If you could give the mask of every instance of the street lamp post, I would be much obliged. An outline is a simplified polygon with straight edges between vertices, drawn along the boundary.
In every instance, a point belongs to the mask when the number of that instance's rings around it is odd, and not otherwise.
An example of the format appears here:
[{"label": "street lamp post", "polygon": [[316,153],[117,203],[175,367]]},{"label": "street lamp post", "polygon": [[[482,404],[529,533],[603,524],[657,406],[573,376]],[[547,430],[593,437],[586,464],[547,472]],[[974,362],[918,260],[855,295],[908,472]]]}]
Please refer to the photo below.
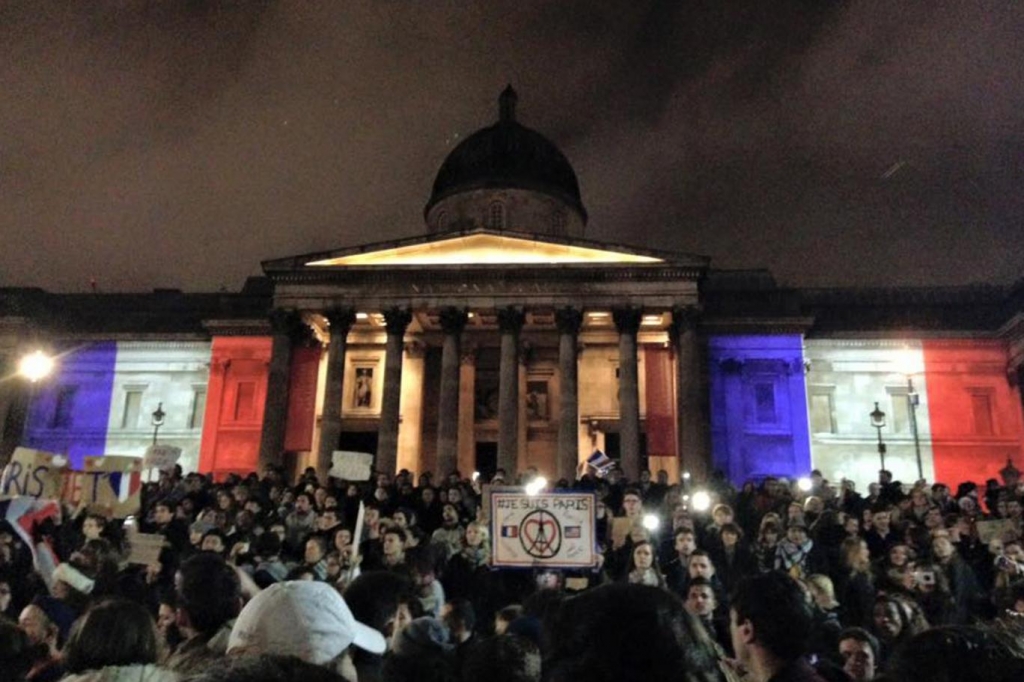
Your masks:
[{"label": "street lamp post", "polygon": [[907,376],[907,391],[908,415],[914,443],[918,476],[918,480],[923,479],[923,469],[920,445],[920,441],[916,414],[916,410],[920,401],[919,395],[915,390],[912,377],[909,373]]},{"label": "street lamp post", "polygon": [[158,432],[160,428],[164,423],[165,417],[165,413],[162,409],[162,402],[159,402],[156,410],[151,414],[152,424],[154,428],[153,439],[153,445],[157,445]]},{"label": "street lamp post", "polygon": [[877,430],[877,447],[880,458],[880,468],[885,471],[885,462],[886,446],[883,441],[881,433],[886,424],[886,413],[879,408],[879,403],[875,401],[873,410],[869,415],[871,422],[871,426]]}]

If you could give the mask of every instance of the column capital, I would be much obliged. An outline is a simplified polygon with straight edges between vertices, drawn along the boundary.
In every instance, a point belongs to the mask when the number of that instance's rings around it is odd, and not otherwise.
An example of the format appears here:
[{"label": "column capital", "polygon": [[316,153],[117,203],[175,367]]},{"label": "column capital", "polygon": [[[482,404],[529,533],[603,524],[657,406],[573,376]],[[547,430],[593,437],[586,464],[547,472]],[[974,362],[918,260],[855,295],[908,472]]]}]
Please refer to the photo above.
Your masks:
[{"label": "column capital", "polygon": [[503,333],[512,333],[516,334],[520,332],[525,321],[525,314],[522,309],[512,306],[497,310],[497,317],[499,329]]},{"label": "column capital", "polygon": [[355,310],[349,307],[331,307],[323,311],[323,315],[327,321],[329,329],[332,334],[336,333],[347,335],[356,319]]},{"label": "column capital", "polygon": [[579,332],[583,318],[582,313],[579,309],[568,306],[557,310],[555,314],[558,331],[563,334],[576,334]]},{"label": "column capital", "polygon": [[466,326],[468,319],[468,309],[449,306],[441,309],[439,315],[439,321],[445,334],[456,335],[460,334]]},{"label": "column capital", "polygon": [[393,307],[383,312],[387,333],[388,335],[397,334],[404,334],[412,319],[412,312],[407,308]]},{"label": "column capital", "polygon": [[612,313],[614,322],[617,329],[620,334],[630,334],[635,335],[639,330],[641,324],[643,313],[641,308],[628,306],[613,309]]}]

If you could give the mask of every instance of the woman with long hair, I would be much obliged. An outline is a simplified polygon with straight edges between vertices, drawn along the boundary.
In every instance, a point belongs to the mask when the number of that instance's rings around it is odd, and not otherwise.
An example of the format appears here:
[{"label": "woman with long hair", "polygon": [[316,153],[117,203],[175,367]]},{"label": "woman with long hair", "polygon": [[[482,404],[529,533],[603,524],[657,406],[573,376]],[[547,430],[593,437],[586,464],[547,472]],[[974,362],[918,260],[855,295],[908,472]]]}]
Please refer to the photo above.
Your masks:
[{"label": "woman with long hair", "polygon": [[653,545],[647,539],[634,544],[625,578],[625,582],[664,588],[666,584],[663,576],[658,568],[656,556]]},{"label": "woman with long hair", "polygon": [[857,536],[844,539],[840,549],[841,569],[835,577],[836,595],[842,607],[841,621],[845,627],[867,627],[871,621],[875,598],[875,589],[871,571],[870,553],[866,542]]}]

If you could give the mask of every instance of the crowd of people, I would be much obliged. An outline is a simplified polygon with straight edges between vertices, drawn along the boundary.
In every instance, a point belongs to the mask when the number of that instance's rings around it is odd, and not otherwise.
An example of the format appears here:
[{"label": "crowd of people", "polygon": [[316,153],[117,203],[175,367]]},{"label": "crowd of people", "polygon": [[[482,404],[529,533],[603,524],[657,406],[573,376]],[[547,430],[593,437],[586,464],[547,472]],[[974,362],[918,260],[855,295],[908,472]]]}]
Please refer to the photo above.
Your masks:
[{"label": "crowd of people", "polygon": [[[210,476],[167,472],[144,489],[137,516],[116,520],[93,508],[66,509],[19,532],[0,521],[0,670],[3,681],[148,682],[223,682],[296,680],[549,682],[660,680],[782,682],[798,680],[1024,680],[1024,550],[1021,545],[1024,486],[1012,466],[988,485],[900,484],[886,471],[860,495],[849,481],[830,483],[817,471],[801,483],[770,477],[734,489],[720,474],[699,485],[711,505],[695,504],[697,489],[688,479],[672,485],[664,471],[626,482],[618,471],[581,470],[579,477],[550,487],[594,492],[597,563],[585,569],[495,567],[482,479],[453,472],[441,480],[404,471],[359,483],[319,477],[312,468],[290,482],[279,467],[215,482]],[[140,533],[163,536],[159,557],[145,565],[129,562],[131,539]],[[511,482],[500,469],[489,483],[523,485],[538,474],[530,469]]]}]

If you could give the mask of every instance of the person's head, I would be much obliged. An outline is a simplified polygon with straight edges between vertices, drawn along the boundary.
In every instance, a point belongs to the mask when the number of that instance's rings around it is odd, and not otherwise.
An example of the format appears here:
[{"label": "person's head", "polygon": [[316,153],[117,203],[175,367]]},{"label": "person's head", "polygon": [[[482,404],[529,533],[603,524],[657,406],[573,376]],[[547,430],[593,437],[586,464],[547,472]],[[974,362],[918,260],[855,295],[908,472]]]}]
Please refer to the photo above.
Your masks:
[{"label": "person's head", "polygon": [[496,635],[500,635],[504,634],[511,623],[522,616],[524,612],[522,605],[514,604],[505,607],[499,610],[495,616],[494,630]]},{"label": "person's head", "polygon": [[233,568],[218,555],[204,552],[189,558],[181,564],[176,581],[178,592],[178,623],[180,627],[202,634],[212,634],[238,614],[241,604],[240,586],[238,577]]},{"label": "person's head", "polygon": [[974,626],[959,625],[939,627],[919,633],[895,650],[886,667],[886,679],[895,682],[916,682],[923,679],[932,682],[973,682],[982,678],[987,682],[1013,682],[1024,678],[1024,640],[1019,633],[1019,628],[981,624]]},{"label": "person's head", "polygon": [[879,642],[869,631],[859,627],[851,627],[844,630],[839,634],[838,643],[838,651],[843,664],[843,669],[851,678],[853,682],[869,682],[874,679],[879,658]]},{"label": "person's head", "polygon": [[220,529],[213,529],[205,533],[200,544],[201,551],[211,552],[222,555],[226,552],[227,546],[226,535]]},{"label": "person's head", "polygon": [[717,607],[717,602],[713,587],[709,580],[702,578],[697,578],[690,581],[687,591],[687,596],[685,604],[687,610],[692,614],[698,617],[706,618],[711,616]]},{"label": "person's head", "polygon": [[26,633],[15,624],[0,618],[0,667],[8,677],[11,682],[22,682],[38,659],[42,658],[47,654],[41,646],[33,644]]},{"label": "person's head", "polygon": [[551,642],[545,657],[544,677],[549,682],[647,682],[653,680],[677,680],[681,682],[693,682],[717,679],[716,656],[704,628],[686,612],[678,598],[663,589],[642,585],[618,583],[600,586],[563,601],[546,612],[544,618],[545,641]]},{"label": "person's head", "polygon": [[406,533],[402,528],[396,527],[392,527],[385,531],[382,537],[382,552],[384,556],[393,559],[399,559],[404,555],[405,545],[407,537]]},{"label": "person's head", "polygon": [[467,638],[471,635],[476,625],[476,615],[472,603],[467,599],[451,599],[442,608],[442,619],[456,641]]},{"label": "person's head", "polygon": [[106,517],[98,514],[90,514],[83,520],[82,531],[86,540],[95,540],[100,538],[106,526]]},{"label": "person's head", "polygon": [[909,547],[903,543],[899,543],[890,547],[888,553],[888,562],[890,566],[897,567],[905,567],[912,557]]},{"label": "person's head", "polygon": [[776,522],[769,522],[762,525],[759,532],[759,544],[769,547],[776,545],[778,542],[781,534],[780,527]]},{"label": "person's head", "polygon": [[956,551],[954,546],[947,535],[938,535],[932,539],[932,553],[940,562],[945,563],[953,557]]},{"label": "person's head", "polygon": [[728,504],[720,503],[715,505],[712,511],[712,518],[715,524],[720,527],[728,523],[731,523],[734,519],[733,509]]},{"label": "person's head", "polygon": [[720,529],[720,538],[723,545],[727,548],[735,547],[743,535],[742,531],[738,525],[730,521],[729,523],[723,524]]},{"label": "person's head", "polygon": [[807,542],[808,540],[807,528],[801,523],[792,523],[787,527],[786,536],[788,541],[794,544],[801,545]]},{"label": "person's head", "polygon": [[873,527],[879,530],[889,530],[891,519],[891,510],[887,507],[874,510],[872,514],[872,521]]},{"label": "person's head", "polygon": [[304,549],[304,561],[307,565],[314,566],[322,560],[326,552],[326,549],[322,537],[318,536],[311,536],[306,541]]},{"label": "person's head", "polygon": [[58,644],[59,638],[59,628],[48,616],[41,606],[34,604],[30,604],[22,609],[18,619],[18,626],[26,635],[32,644],[44,644],[55,648]]},{"label": "person's head", "polygon": [[490,682],[541,682],[541,655],[538,646],[526,637],[514,634],[485,639],[476,644],[468,653],[463,664],[462,680],[486,680]]},{"label": "person's head", "polygon": [[326,531],[334,527],[339,523],[338,513],[336,506],[323,509],[317,520],[318,526],[321,530]]},{"label": "person's head", "polygon": [[312,508],[312,501],[310,495],[304,492],[301,492],[295,496],[294,507],[296,511],[302,514],[310,512]]},{"label": "person's head", "polygon": [[702,578],[709,580],[715,575],[715,568],[710,556],[706,551],[698,549],[690,554],[688,566],[688,572],[691,579]]},{"label": "person's head", "polygon": [[103,600],[92,606],[75,624],[63,652],[63,663],[67,673],[80,673],[90,670],[96,670],[109,666],[125,666],[135,664],[155,664],[161,655],[160,639],[155,623],[149,613],[141,604],[123,599]]},{"label": "person's head", "polygon": [[805,653],[806,644],[811,632],[813,620],[811,608],[800,585],[789,575],[779,572],[771,572],[749,577],[740,581],[730,601],[730,632],[735,653],[740,662],[746,664],[759,656],[768,654],[784,661],[792,661]]},{"label": "person's head", "polygon": [[841,546],[841,556],[844,565],[849,569],[863,572],[867,570],[870,565],[870,552],[867,543],[859,537],[846,537]]},{"label": "person's head", "polygon": [[326,665],[335,662],[353,645],[375,654],[382,654],[387,647],[382,633],[358,621],[338,591],[326,583],[311,581],[292,581],[275,584],[257,594],[241,611],[232,629],[227,646],[228,654],[270,654],[295,656],[315,665]]},{"label": "person's head", "polygon": [[453,528],[459,524],[459,514],[457,509],[452,503],[445,503],[442,508],[442,522],[445,527],[449,528]]},{"label": "person's head", "polygon": [[487,545],[489,534],[486,524],[475,522],[471,522],[466,526],[464,539],[467,547],[476,548]]},{"label": "person's head", "polygon": [[823,610],[830,610],[838,607],[839,605],[835,597],[835,592],[833,582],[827,575],[821,574],[812,574],[806,578],[806,584],[816,605]]},{"label": "person's head", "polygon": [[345,527],[336,529],[333,535],[333,547],[340,552],[344,551],[352,544],[352,531]]},{"label": "person's head", "polygon": [[654,565],[654,551],[653,547],[649,541],[642,541],[634,545],[632,553],[632,564],[634,569],[639,570],[646,570],[651,569]]},{"label": "person's head", "polygon": [[399,624],[400,616],[403,608],[408,616],[408,609],[404,606],[416,600],[412,581],[406,575],[385,571],[375,571],[360,575],[345,590],[345,600],[357,620],[381,632],[390,640]]},{"label": "person's head", "polygon": [[631,518],[639,516],[642,512],[642,498],[639,490],[632,488],[628,488],[623,495],[622,505],[625,516]]},{"label": "person's head", "polygon": [[873,617],[872,622],[874,634],[883,642],[893,642],[911,636],[916,629],[913,624],[914,616],[911,605],[903,599],[890,595],[880,595],[876,599],[873,609]]},{"label": "person's head", "polygon": [[156,503],[154,507],[153,518],[157,524],[162,526],[172,522],[174,515],[174,506],[171,502],[162,501]]},{"label": "person's head", "polygon": [[696,543],[694,529],[684,527],[677,530],[674,535],[674,549],[678,557],[689,557],[692,552],[696,550]]}]

